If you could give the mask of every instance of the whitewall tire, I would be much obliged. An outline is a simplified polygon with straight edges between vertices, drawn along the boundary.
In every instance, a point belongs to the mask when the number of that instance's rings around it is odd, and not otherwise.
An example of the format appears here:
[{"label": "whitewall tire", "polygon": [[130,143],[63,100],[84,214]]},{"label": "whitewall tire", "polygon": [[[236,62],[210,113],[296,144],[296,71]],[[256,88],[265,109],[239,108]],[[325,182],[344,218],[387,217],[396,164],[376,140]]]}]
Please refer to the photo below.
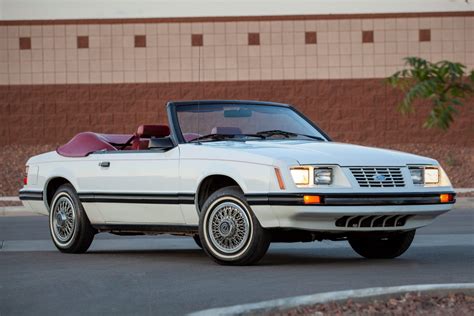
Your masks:
[{"label": "whitewall tire", "polygon": [[74,188],[69,184],[64,184],[58,188],[52,200],[49,216],[49,225],[51,237],[54,244],[61,252],[70,253],[81,253],[86,252],[92,242],[96,232],[90,223]]},{"label": "whitewall tire", "polygon": [[199,234],[203,248],[208,255],[215,261],[220,264],[229,265],[249,265],[258,262],[265,254],[268,249],[271,239],[270,233],[261,227],[257,219],[248,205],[242,192],[239,187],[225,187],[215,192],[207,199],[202,208],[200,216]]}]

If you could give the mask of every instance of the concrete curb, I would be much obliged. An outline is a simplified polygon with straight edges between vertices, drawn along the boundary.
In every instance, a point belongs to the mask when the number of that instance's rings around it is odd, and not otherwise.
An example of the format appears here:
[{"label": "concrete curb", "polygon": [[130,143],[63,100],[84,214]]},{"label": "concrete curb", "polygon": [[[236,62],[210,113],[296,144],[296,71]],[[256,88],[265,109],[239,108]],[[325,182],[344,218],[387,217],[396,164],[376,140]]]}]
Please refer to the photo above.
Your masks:
[{"label": "concrete curb", "polygon": [[22,206],[8,206],[6,207],[0,207],[0,216],[38,216],[43,215],[38,213],[28,211]]},{"label": "concrete curb", "polygon": [[456,291],[461,291],[467,294],[474,294],[474,283],[460,283],[456,284],[438,284],[412,285],[389,287],[381,287],[331,292],[323,293],[279,299],[249,304],[239,305],[221,308],[208,309],[188,314],[194,316],[217,315],[235,315],[258,314],[274,310],[277,311],[290,309],[299,306],[305,306],[310,305],[344,301],[350,299],[354,301],[363,301],[386,298],[395,295],[409,292],[432,293],[430,294],[443,295]]},{"label": "concrete curb", "polygon": [[459,188],[454,190],[456,191],[454,192],[459,193],[467,193],[474,192],[474,188]]}]

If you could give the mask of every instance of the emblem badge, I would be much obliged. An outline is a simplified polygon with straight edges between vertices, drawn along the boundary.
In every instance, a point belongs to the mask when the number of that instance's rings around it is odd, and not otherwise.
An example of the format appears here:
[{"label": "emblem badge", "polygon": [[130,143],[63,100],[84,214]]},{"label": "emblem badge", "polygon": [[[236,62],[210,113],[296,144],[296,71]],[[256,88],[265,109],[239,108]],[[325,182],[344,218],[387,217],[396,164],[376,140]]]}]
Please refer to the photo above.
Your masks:
[{"label": "emblem badge", "polygon": [[386,180],[386,177],[383,175],[379,174],[375,174],[373,177],[374,180],[377,181],[382,182]]}]

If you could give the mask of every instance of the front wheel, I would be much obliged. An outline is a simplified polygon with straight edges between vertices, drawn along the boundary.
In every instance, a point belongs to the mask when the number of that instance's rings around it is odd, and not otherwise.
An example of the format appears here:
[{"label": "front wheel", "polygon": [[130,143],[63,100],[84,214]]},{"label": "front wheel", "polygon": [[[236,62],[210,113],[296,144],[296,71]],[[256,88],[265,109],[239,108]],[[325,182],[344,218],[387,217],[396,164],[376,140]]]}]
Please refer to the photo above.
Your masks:
[{"label": "front wheel", "polygon": [[242,192],[239,187],[225,187],[213,193],[204,204],[200,215],[199,234],[203,248],[208,255],[216,262],[223,265],[249,265],[258,262],[265,254],[268,249],[271,239],[270,233],[261,227],[257,219],[248,205]]},{"label": "front wheel", "polygon": [[51,236],[55,245],[61,252],[70,253],[83,253],[88,249],[92,242],[96,232],[90,223],[74,188],[69,184],[64,184],[56,191],[51,204],[51,208],[49,216],[49,223]]},{"label": "front wheel", "polygon": [[348,238],[349,243],[355,252],[366,258],[375,259],[388,259],[395,258],[403,254],[410,246],[414,238],[416,230],[410,230],[412,231],[394,233],[382,237],[378,236],[364,235],[366,236],[353,236]]},{"label": "front wheel", "polygon": [[198,234],[196,234],[192,236],[193,239],[198,247],[202,249],[203,248],[202,245],[200,238]]}]

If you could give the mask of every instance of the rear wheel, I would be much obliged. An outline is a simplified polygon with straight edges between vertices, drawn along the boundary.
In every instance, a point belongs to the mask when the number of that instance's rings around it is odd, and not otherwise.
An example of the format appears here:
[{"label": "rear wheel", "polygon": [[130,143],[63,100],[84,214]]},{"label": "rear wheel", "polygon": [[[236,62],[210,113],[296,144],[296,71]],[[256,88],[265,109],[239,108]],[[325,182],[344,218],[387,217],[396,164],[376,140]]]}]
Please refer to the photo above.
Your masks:
[{"label": "rear wheel", "polygon": [[410,247],[415,235],[416,230],[411,230],[411,231],[395,233],[382,237],[366,235],[367,236],[356,236],[348,238],[349,243],[355,252],[366,258],[375,259],[386,259],[395,258],[401,255]]},{"label": "rear wheel", "polygon": [[242,192],[239,187],[232,186],[220,189],[212,194],[204,204],[200,215],[199,234],[203,248],[208,255],[215,261],[220,264],[227,265],[249,265],[258,262],[265,254],[268,249],[271,239],[270,233],[261,227],[257,219],[248,205]]},{"label": "rear wheel", "polygon": [[70,253],[83,253],[88,249],[92,242],[96,232],[90,223],[74,188],[69,184],[64,184],[58,188],[52,200],[49,216],[49,223],[51,236],[55,245],[61,252]]}]

